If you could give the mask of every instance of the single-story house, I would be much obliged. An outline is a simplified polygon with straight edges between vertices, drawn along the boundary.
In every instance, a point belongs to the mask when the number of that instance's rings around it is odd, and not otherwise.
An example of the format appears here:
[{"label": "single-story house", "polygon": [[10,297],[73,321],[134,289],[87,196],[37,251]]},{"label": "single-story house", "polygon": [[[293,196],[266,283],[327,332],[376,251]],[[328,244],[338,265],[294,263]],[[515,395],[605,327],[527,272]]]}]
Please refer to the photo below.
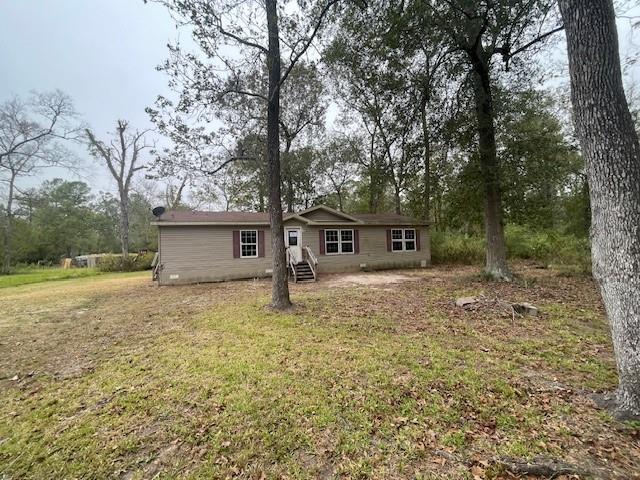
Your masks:
[{"label": "single-story house", "polygon": [[[346,214],[320,204],[299,213],[284,215],[284,234],[291,277],[294,281],[315,280],[321,273],[429,266],[431,259],[428,223],[397,214]],[[209,282],[270,276],[272,272],[271,238],[268,213],[231,212],[167,211],[160,214],[154,223],[159,229],[158,250],[159,254],[154,276],[161,285]]]}]

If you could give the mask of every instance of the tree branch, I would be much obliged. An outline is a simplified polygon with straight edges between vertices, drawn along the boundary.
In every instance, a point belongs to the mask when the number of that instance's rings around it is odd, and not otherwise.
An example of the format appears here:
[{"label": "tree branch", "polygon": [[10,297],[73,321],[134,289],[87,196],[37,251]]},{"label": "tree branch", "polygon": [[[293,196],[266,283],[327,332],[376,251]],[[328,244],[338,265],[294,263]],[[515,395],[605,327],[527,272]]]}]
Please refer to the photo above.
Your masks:
[{"label": "tree branch", "polygon": [[232,39],[241,44],[249,47],[257,49],[264,54],[268,54],[268,50],[263,46],[259,44],[245,39],[237,35],[225,30],[222,25],[222,20],[218,16],[218,29],[221,34],[227,37]]},{"label": "tree branch", "polygon": [[506,67],[508,71],[508,64],[510,59],[521,53],[537,43],[541,42],[547,38],[559,32],[564,30],[564,25],[561,25],[545,33],[540,35],[534,39],[528,42],[511,53],[508,46],[499,47],[494,49],[494,53],[502,54]]},{"label": "tree branch", "polygon": [[291,72],[295,65],[303,55],[304,55],[315,38],[321,26],[323,19],[331,7],[341,0],[330,0],[323,8],[321,11],[317,21],[310,35],[304,43],[302,48],[293,58],[282,76],[278,85],[279,89]]},{"label": "tree branch", "polygon": [[210,176],[214,175],[225,168],[228,165],[234,162],[243,160],[252,161],[256,161],[258,157],[252,156],[235,156],[237,157],[232,157],[224,162],[213,170],[203,171],[204,174]]}]

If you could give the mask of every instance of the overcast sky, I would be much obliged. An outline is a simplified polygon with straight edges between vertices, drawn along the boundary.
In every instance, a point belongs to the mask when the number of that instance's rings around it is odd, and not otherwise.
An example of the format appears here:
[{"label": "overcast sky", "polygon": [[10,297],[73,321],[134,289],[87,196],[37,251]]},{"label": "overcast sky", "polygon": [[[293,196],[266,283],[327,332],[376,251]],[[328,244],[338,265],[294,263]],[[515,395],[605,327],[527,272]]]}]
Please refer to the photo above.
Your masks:
[{"label": "overcast sky", "polygon": [[[156,95],[167,91],[167,77],[154,69],[167,57],[166,43],[178,36],[172,20],[164,8],[155,4],[144,4],[142,0],[0,0],[0,102],[15,94],[26,97],[31,90],[44,91],[58,88],[69,94],[84,120],[102,137],[114,129],[115,121],[120,118],[129,120],[133,126],[141,129],[151,126],[144,107],[152,105]],[[89,179],[95,188],[112,190],[107,172],[101,169]],[[78,153],[90,161],[85,149],[79,149]]]},{"label": "overcast sky", "polygon": [[[129,120],[133,126],[141,129],[151,126],[144,107],[152,105],[156,96],[167,91],[167,77],[154,69],[167,57],[166,43],[178,37],[178,32],[164,7],[154,4],[144,4],[142,0],[0,0],[0,101],[4,101],[14,94],[25,96],[32,90],[45,91],[58,88],[69,94],[85,121],[103,138],[112,130],[116,120],[120,118]],[[632,50],[636,54],[638,41],[633,38],[629,19],[620,19],[618,23],[622,55]],[[95,189],[114,190],[106,169],[97,169],[83,177]],[[30,181],[37,185],[44,178],[69,174],[50,171]],[[83,147],[77,150],[88,164],[91,160]],[[640,82],[639,68],[635,68],[630,77]],[[636,8],[626,14],[634,16],[640,9]],[[556,52],[557,56],[564,58],[562,52]],[[181,40],[188,41],[183,34]]]}]

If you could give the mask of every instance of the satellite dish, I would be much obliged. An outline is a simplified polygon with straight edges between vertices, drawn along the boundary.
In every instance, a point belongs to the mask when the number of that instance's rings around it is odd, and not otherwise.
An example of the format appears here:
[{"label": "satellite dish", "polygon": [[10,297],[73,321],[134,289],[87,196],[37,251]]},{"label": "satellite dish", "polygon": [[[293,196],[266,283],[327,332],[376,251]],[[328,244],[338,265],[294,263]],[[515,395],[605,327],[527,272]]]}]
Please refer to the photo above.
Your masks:
[{"label": "satellite dish", "polygon": [[155,217],[159,217],[160,216],[165,212],[165,208],[161,206],[159,206],[152,209],[152,212]]}]

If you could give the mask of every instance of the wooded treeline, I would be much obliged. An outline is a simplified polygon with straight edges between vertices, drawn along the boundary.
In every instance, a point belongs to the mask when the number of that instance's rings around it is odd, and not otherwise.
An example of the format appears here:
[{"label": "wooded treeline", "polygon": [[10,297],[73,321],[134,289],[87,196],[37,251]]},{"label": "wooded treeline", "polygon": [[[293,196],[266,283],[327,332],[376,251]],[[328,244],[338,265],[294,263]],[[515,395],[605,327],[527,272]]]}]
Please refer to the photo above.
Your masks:
[{"label": "wooded treeline", "polygon": [[[112,194],[104,192],[93,194],[89,185],[81,181],[70,181],[58,178],[43,182],[39,187],[26,189],[17,194],[14,200],[12,228],[13,260],[14,264],[58,264],[61,258],[90,253],[117,253],[121,250],[120,235],[120,215],[118,201]],[[131,193],[129,204],[130,228],[129,232],[131,253],[144,249],[155,250],[157,246],[157,232],[149,223],[153,217],[150,212],[153,198],[146,191]],[[2,226],[6,224],[6,213],[2,218]]]},{"label": "wooded treeline", "polygon": [[[498,278],[510,278],[504,236],[505,222],[584,236],[589,228],[588,188],[580,154],[572,130],[566,92],[543,88],[555,66],[544,60],[563,25],[553,1],[477,2],[352,2],[314,2],[278,11],[280,32],[268,31],[262,7],[194,0],[163,2],[182,25],[191,28],[198,48],[189,50],[178,44],[171,46],[169,59],[160,67],[169,77],[176,96],[159,98],[149,113],[160,131],[174,142],[157,156],[155,168],[168,175],[181,169],[210,177],[226,208],[267,211],[274,206],[271,172],[278,173],[278,210],[296,211],[321,202],[352,213],[393,211],[432,221],[433,229],[485,236],[487,273]],[[272,101],[269,64],[282,61],[284,73],[279,81],[279,158],[270,153],[268,112]],[[283,51],[271,51],[271,35],[278,33]],[[306,54],[300,47],[315,47]]]},{"label": "wooded treeline", "polygon": [[[481,63],[488,69],[502,222],[556,234],[587,238],[590,223],[589,192],[582,156],[572,126],[567,88],[545,88],[556,65],[544,62],[544,54],[553,51],[553,37],[538,34],[552,31],[560,21],[550,2],[517,2],[522,10],[516,16],[509,5],[498,2],[486,6],[452,2],[449,10],[419,1],[400,4],[383,1],[363,4],[334,2],[326,13],[330,24],[320,24],[313,50],[287,67],[287,80],[281,85],[279,123],[282,210],[296,211],[321,203],[349,212],[396,212],[432,221],[434,231],[453,235],[485,237],[487,176],[483,171],[477,113],[476,62],[464,42],[475,38],[485,47]],[[140,241],[141,222],[134,219],[131,246],[122,246],[127,212],[162,204],[170,208],[265,211],[269,210],[265,99],[268,95],[268,69],[251,54],[222,75],[217,71],[213,44],[199,52],[185,51],[175,44],[162,68],[171,78],[176,98],[161,97],[148,110],[157,132],[139,131],[125,121],[115,122],[113,139],[118,147],[120,132],[129,143],[138,137],[138,163],[114,180],[115,195],[87,192],[80,204],[92,211],[84,225],[91,225],[96,215],[108,229],[79,227],[73,246],[39,247],[36,240],[48,229],[32,220],[32,198],[46,198],[50,184],[24,190],[20,183],[21,175],[31,176],[49,166],[74,165],[60,141],[67,138],[88,146],[93,158],[83,163],[107,165],[116,161],[118,151],[100,151],[108,142],[76,122],[71,100],[59,92],[39,97],[33,104],[16,99],[4,104],[3,117],[9,125],[11,113],[39,117],[38,107],[57,101],[66,128],[48,138],[46,155],[5,154],[0,162],[5,192],[1,219],[4,237],[11,236],[16,251],[11,264],[56,259],[70,254],[154,247],[155,239]],[[196,35],[205,36],[220,26],[215,15],[186,22]],[[169,147],[152,150],[158,132],[170,139]],[[157,182],[155,194],[144,193],[143,182]],[[244,12],[229,24],[237,28],[250,17]],[[306,39],[299,31],[288,27],[283,36]],[[73,218],[76,211],[62,213],[63,202],[55,213]],[[471,22],[466,14],[476,8],[479,18]],[[315,19],[314,9],[291,16],[294,22],[305,12]],[[30,118],[44,129],[49,119]],[[510,31],[517,27],[522,33],[512,38]],[[198,31],[198,21],[209,30]]]},{"label": "wooded treeline", "polygon": [[[530,89],[498,95],[497,138],[502,161],[505,219],[507,224],[587,238],[590,218],[588,191],[582,158],[566,122],[568,113],[558,93]],[[316,134],[297,138],[283,154],[283,207],[290,212],[321,203],[349,212],[376,212],[395,211],[419,218],[424,216],[424,164],[417,131],[414,146],[407,146],[401,170],[389,159],[378,161],[388,153],[372,151],[367,138],[354,132],[326,131],[320,116],[313,127]],[[119,252],[121,248],[121,214],[118,195],[92,191],[86,183],[59,179],[15,192],[12,202],[13,263],[56,262],[63,256],[100,252]],[[250,159],[231,163],[212,177],[197,172],[183,185],[182,179],[167,182],[144,179],[145,172],[155,177],[156,171],[147,169],[139,175],[127,196],[131,218],[129,251],[156,247],[156,234],[148,222],[153,219],[149,209],[160,204],[176,208],[266,211],[268,202],[262,161]],[[430,170],[430,216],[434,230],[464,236],[482,236],[482,194],[480,173],[474,153],[473,121],[460,109],[439,135],[446,135],[447,144],[432,140]],[[256,134],[243,137],[241,144],[246,152],[263,152]],[[2,226],[6,225],[6,209],[2,209]],[[189,191],[174,198],[181,186]]]},{"label": "wooded treeline", "polygon": [[[558,101],[550,92],[528,90],[513,93],[500,105],[497,117],[497,140],[502,160],[505,221],[509,223],[559,231],[580,236],[587,236],[589,225],[588,188],[578,147],[565,127]],[[283,169],[283,198],[286,211],[297,211],[322,203],[343,211],[364,213],[393,211],[418,218],[424,217],[424,164],[420,145],[405,145],[404,158],[385,159],[387,152],[372,151],[367,139],[352,133],[348,135],[326,131],[319,146],[314,137],[283,155],[286,165]],[[430,218],[436,231],[455,230],[469,235],[482,233],[482,186],[475,148],[472,121],[460,114],[447,125],[447,143],[432,145],[429,177],[430,189]],[[213,192],[220,201],[220,208],[228,210],[266,211],[267,203],[261,160],[231,163],[213,178]],[[242,142],[243,148],[262,153],[257,139],[248,136]]]}]

